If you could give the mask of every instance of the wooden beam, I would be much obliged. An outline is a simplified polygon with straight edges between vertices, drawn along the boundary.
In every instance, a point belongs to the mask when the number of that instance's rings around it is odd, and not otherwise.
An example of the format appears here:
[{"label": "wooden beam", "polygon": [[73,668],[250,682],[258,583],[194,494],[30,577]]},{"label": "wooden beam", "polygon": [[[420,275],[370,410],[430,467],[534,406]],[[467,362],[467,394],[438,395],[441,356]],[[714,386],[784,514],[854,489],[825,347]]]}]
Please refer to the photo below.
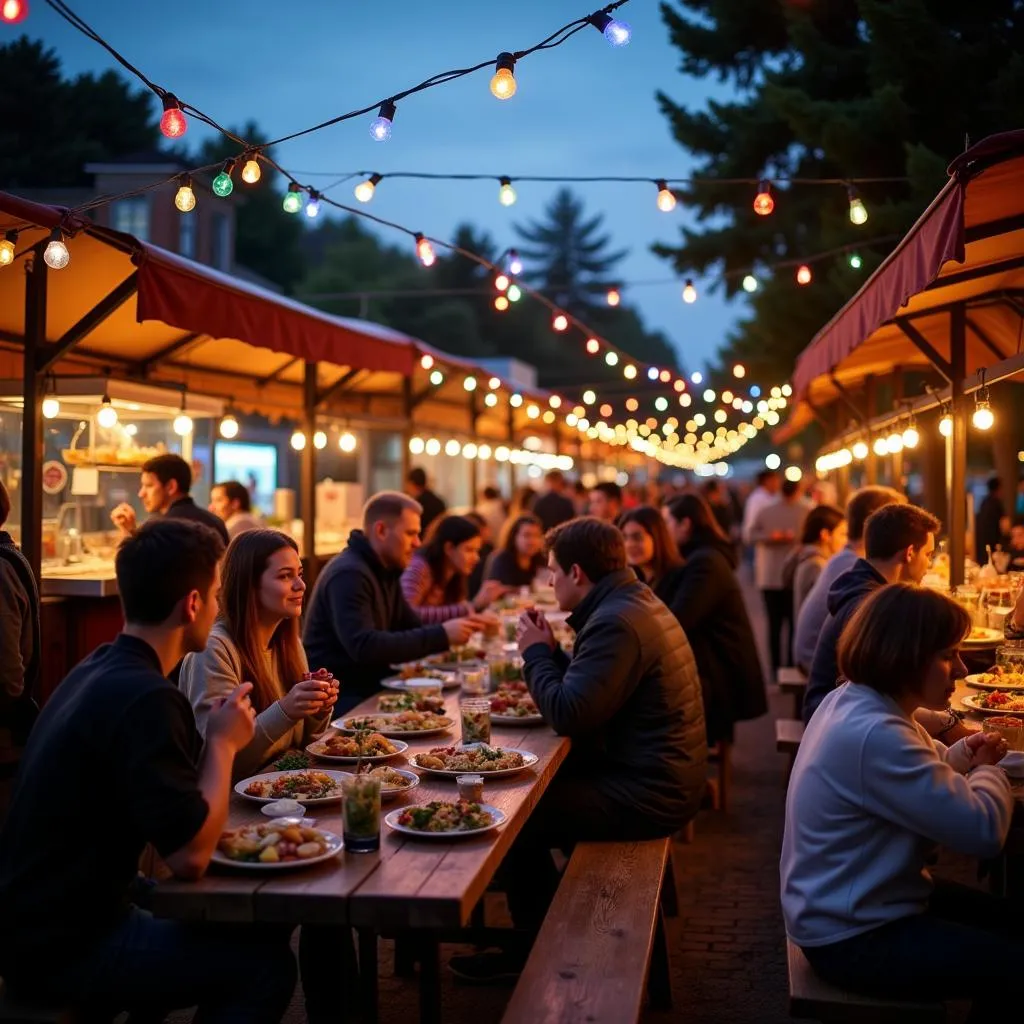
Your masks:
[{"label": "wooden beam", "polygon": [[320,406],[330,397],[340,391],[345,390],[346,386],[366,371],[361,368],[352,368],[340,377],[331,385],[319,391],[317,395],[317,405]]},{"label": "wooden beam", "polygon": [[44,456],[44,442],[42,404],[45,375],[37,370],[37,360],[45,350],[46,338],[48,268],[42,256],[45,242],[35,245],[32,259],[25,264],[26,282],[24,316],[25,331],[23,361],[23,410],[20,490],[21,508],[21,548],[36,578],[40,579],[42,555],[42,467]]},{"label": "wooden beam", "polygon": [[141,377],[146,377],[154,367],[191,345],[202,337],[202,333],[192,332],[183,335],[144,359],[135,364],[137,372]]},{"label": "wooden beam", "polygon": [[996,275],[1024,267],[1024,255],[1020,255],[993,263],[969,268],[965,270],[935,279],[923,289],[924,292],[940,289],[990,276]]},{"label": "wooden beam", "polygon": [[965,229],[965,243],[969,244],[978,241],[1013,232],[1024,228],[1024,214],[1017,214],[1011,216],[976,225]]},{"label": "wooden beam", "polygon": [[950,586],[955,587],[964,583],[964,572],[966,517],[967,399],[964,393],[964,379],[966,372],[966,308],[962,305],[950,313],[950,345],[951,387],[953,430],[947,445],[948,524],[950,563]]},{"label": "wooden beam", "polygon": [[991,353],[1001,360],[1007,358],[1006,353],[1001,350],[982,327],[975,322],[968,316],[966,320],[967,327]]},{"label": "wooden beam", "polygon": [[316,487],[316,448],[313,440],[316,429],[317,385],[317,363],[306,361],[304,369],[303,429],[306,435],[306,443],[301,455],[301,513],[303,524],[303,546],[306,563],[305,572],[308,585],[312,586],[317,576],[318,564],[315,548]]},{"label": "wooden beam", "polygon": [[852,396],[842,383],[838,379],[834,372],[830,371],[829,376],[831,382],[835,388],[841,399],[852,411],[858,422],[864,423],[865,417],[863,413],[853,400]]},{"label": "wooden beam", "polygon": [[278,379],[283,373],[296,364],[302,361],[300,357],[296,356],[287,360],[269,374],[259,378],[256,382],[256,387],[264,387]]},{"label": "wooden beam", "polygon": [[952,380],[952,364],[941,355],[915,326],[904,317],[895,317],[892,321],[903,333],[929,360],[936,369],[948,383]]}]

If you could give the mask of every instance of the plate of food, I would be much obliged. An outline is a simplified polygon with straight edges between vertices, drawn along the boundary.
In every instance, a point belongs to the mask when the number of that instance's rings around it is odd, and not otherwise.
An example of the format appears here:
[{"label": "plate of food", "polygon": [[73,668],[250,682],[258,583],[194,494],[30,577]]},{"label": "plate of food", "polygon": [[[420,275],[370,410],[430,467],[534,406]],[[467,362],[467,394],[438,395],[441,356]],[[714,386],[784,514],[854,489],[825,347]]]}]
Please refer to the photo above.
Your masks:
[{"label": "plate of food", "polygon": [[291,824],[284,827],[277,823],[272,822],[245,826],[224,831],[211,858],[213,863],[231,867],[260,870],[279,870],[311,866],[335,857],[343,848],[342,838],[333,833],[301,825]]},{"label": "plate of food", "polygon": [[538,762],[538,755],[525,751],[480,743],[466,746],[455,745],[433,748],[429,752],[416,754],[408,760],[413,766],[434,775],[451,778],[467,773],[480,773],[492,778],[510,776],[530,768]]},{"label": "plate of food", "polygon": [[409,744],[396,740],[392,740],[376,732],[353,734],[330,733],[308,745],[306,750],[318,758],[341,763],[354,763],[360,760],[367,763],[380,763],[406,751]]},{"label": "plate of food", "polygon": [[965,680],[967,684],[978,689],[1001,690],[1017,690],[1024,691],[1024,673],[1016,672],[1009,672],[997,667],[990,672],[967,675]]},{"label": "plate of food", "polygon": [[235,792],[246,798],[260,803],[264,803],[284,798],[290,798],[306,805],[322,804],[339,801],[342,796],[342,781],[351,777],[349,773],[323,770],[297,770],[265,773],[239,781],[234,787]]},{"label": "plate of food", "polygon": [[454,802],[436,801],[393,810],[385,816],[385,823],[396,832],[416,837],[431,838],[461,837],[482,834],[504,823],[507,817],[501,810],[490,805],[459,800]]},{"label": "plate of food", "polygon": [[452,671],[442,671],[425,663],[417,662],[404,667],[394,676],[386,678],[381,681],[381,686],[386,689],[404,691],[436,688],[439,684],[443,689],[457,688],[460,684],[457,673]]},{"label": "plate of food", "polygon": [[989,692],[965,696],[960,700],[965,707],[988,714],[1000,714],[1019,715],[1024,714],[1024,695],[996,690]]},{"label": "plate of food", "polygon": [[525,684],[512,682],[500,686],[490,701],[492,723],[507,725],[527,725],[542,724],[544,720]]},{"label": "plate of food", "polygon": [[415,788],[420,785],[420,778],[416,773],[403,769],[396,769],[389,766],[378,766],[360,772],[360,775],[370,775],[380,779],[382,801],[389,801],[395,799],[400,795]]},{"label": "plate of food", "polygon": [[386,713],[392,713],[404,711],[421,711],[444,715],[445,711],[444,698],[435,695],[424,696],[412,691],[405,691],[380,695],[378,699],[378,711]]},{"label": "plate of food", "polygon": [[453,724],[453,719],[429,712],[411,711],[403,712],[365,716],[354,716],[338,720],[331,725],[340,731],[351,733],[368,731],[378,733],[385,737],[405,736],[412,737],[428,736],[448,731]]},{"label": "plate of food", "polygon": [[974,646],[982,646],[1002,643],[1004,639],[1004,634],[1000,630],[983,627],[973,627],[969,633],[962,642],[963,645]]}]

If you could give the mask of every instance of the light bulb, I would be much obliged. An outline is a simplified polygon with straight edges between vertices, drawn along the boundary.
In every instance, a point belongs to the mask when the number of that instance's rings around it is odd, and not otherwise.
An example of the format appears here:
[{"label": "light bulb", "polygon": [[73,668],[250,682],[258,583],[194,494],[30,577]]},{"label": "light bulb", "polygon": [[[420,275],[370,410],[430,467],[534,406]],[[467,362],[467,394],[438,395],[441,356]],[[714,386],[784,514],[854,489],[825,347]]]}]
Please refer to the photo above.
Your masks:
[{"label": "light bulb", "polygon": [[416,234],[415,237],[417,256],[424,267],[430,267],[436,262],[436,255],[430,242],[421,234]]},{"label": "light bulb", "polygon": [[865,206],[853,186],[850,186],[848,190],[849,204],[849,217],[852,224],[859,226],[864,224],[868,219],[868,213]]},{"label": "light bulb", "polygon": [[461,448],[461,443],[454,439],[449,439],[444,446],[445,454],[451,457],[454,457],[460,454]]},{"label": "light bulb", "polygon": [[901,452],[903,448],[903,436],[898,432],[894,432],[887,436],[885,443],[885,447],[889,453],[894,454]]},{"label": "light bulb", "polygon": [[500,312],[504,312],[507,311],[510,305],[510,299],[504,294],[500,294],[495,297],[493,304],[495,309]]},{"label": "light bulb", "polygon": [[173,422],[173,429],[176,434],[183,437],[191,433],[193,429],[193,419],[183,412],[177,415]]},{"label": "light bulb", "polygon": [[753,208],[755,213],[760,216],[768,216],[773,212],[775,203],[770,190],[770,183],[766,180],[762,180],[759,186],[758,191],[753,202]]},{"label": "light bulb", "polygon": [[594,391],[590,389],[583,391],[582,399],[583,405],[592,405],[596,400],[596,395]]},{"label": "light bulb", "polygon": [[498,403],[498,396],[492,392],[486,395],[484,401],[486,406],[494,408]]},{"label": "light bulb", "polygon": [[283,200],[282,206],[285,212],[295,214],[301,209],[302,203],[300,186],[293,182],[288,185],[288,190]]},{"label": "light bulb", "polygon": [[420,364],[421,368],[425,370],[431,369],[434,365],[435,359],[429,354],[425,354],[421,357]]},{"label": "light bulb", "polygon": [[625,379],[632,380],[636,378],[638,373],[636,365],[628,364],[623,369],[623,374]]},{"label": "light bulb", "polygon": [[516,202],[517,195],[508,177],[500,178],[500,184],[498,196],[499,202],[502,206],[508,207],[512,205]]},{"label": "light bulb", "polygon": [[239,424],[236,418],[231,415],[227,415],[221,421],[219,427],[220,436],[225,439],[230,440],[238,436],[239,430]]},{"label": "light bulb", "polygon": [[607,292],[606,299],[608,306],[613,307],[617,307],[621,301],[621,296],[618,290],[613,288]]},{"label": "light bulb", "polygon": [[848,263],[851,268],[857,270],[861,269],[863,262],[862,258],[859,254],[854,252],[849,255]]},{"label": "light bulb", "polygon": [[434,386],[440,386],[444,381],[444,375],[440,370],[436,369],[431,372],[429,379],[430,383]]},{"label": "light bulb", "polygon": [[781,464],[781,459],[779,455],[775,453],[768,454],[764,460],[766,468],[770,470],[777,470]]},{"label": "light bulb", "polygon": [[733,376],[739,379],[743,378],[745,376],[746,370],[743,364],[738,363],[733,366],[732,370]]},{"label": "light bulb", "polygon": [[196,198],[189,177],[185,177],[176,194],[174,202],[177,209],[183,213],[191,212],[196,207]]},{"label": "light bulb", "polygon": [[305,214],[308,219],[314,219],[319,215],[320,209],[320,198],[318,194],[311,192],[305,206]]},{"label": "light bulb", "polygon": [[868,446],[864,441],[859,441],[854,443],[851,450],[853,457],[859,460],[862,460],[866,458],[869,451]]},{"label": "light bulb", "polygon": [[476,459],[478,452],[478,448],[476,444],[472,442],[467,442],[462,449],[462,456],[467,459]]},{"label": "light bulb", "polygon": [[703,398],[705,402],[710,403],[715,401],[716,395],[715,390],[708,388],[703,393]]},{"label": "light bulb", "polygon": [[390,101],[385,101],[379,108],[378,116],[371,123],[369,129],[371,137],[378,142],[386,142],[391,138],[394,118],[396,113],[396,105]]},{"label": "light bulb", "polygon": [[617,353],[613,351],[606,352],[605,361],[608,366],[613,367],[617,365],[619,361],[619,357]]},{"label": "light bulb", "polygon": [[233,168],[233,163],[229,161],[225,163],[221,172],[216,175],[212,182],[212,191],[219,197],[227,197],[232,193],[234,185],[231,173]]},{"label": "light bulb", "polygon": [[187,120],[176,98],[170,94],[165,94],[163,101],[163,112],[159,124],[160,131],[166,138],[175,139],[184,135],[187,130]]},{"label": "light bulb", "polygon": [[603,34],[606,40],[614,47],[621,47],[629,44],[631,37],[631,27],[626,23],[617,19],[610,19],[608,23],[603,30]]},{"label": "light bulb", "polygon": [[492,454],[491,446],[487,444],[481,444],[478,448],[477,457],[481,460],[486,460],[490,458]]},{"label": "light bulb", "polygon": [[0,242],[0,267],[8,266],[13,263],[15,257],[16,241],[16,233],[10,230]]},{"label": "light bulb", "polygon": [[106,429],[110,429],[116,425],[118,420],[118,414],[116,410],[112,405],[109,398],[105,396],[97,415],[97,421],[98,425]]},{"label": "light bulb", "polygon": [[130,423],[124,426],[124,430],[127,435],[132,437],[136,436],[138,432],[138,428],[136,424]]},{"label": "light bulb", "polygon": [[810,283],[812,279],[812,272],[809,266],[803,263],[798,269],[796,275],[797,284],[806,285]]},{"label": "light bulb", "polygon": [[507,295],[510,302],[518,302],[522,295],[520,287],[514,283],[509,286],[507,291]]},{"label": "light bulb", "polygon": [[471,392],[476,390],[478,384],[477,379],[471,375],[465,378],[463,382],[464,391]]},{"label": "light bulb", "polygon": [[902,439],[904,447],[910,449],[916,448],[919,442],[919,433],[914,426],[910,426],[903,432]]},{"label": "light bulb", "polygon": [[995,417],[987,401],[982,400],[978,402],[975,410],[972,416],[972,422],[975,428],[982,431],[988,431],[994,424]]},{"label": "light bulb", "polygon": [[888,453],[888,447],[886,439],[883,437],[878,437],[873,444],[873,449],[876,455],[883,456]]},{"label": "light bulb", "polygon": [[354,190],[355,197],[359,202],[367,203],[371,201],[375,193],[376,186],[382,179],[382,175],[374,173],[368,179],[357,184]]},{"label": "light bulb", "polygon": [[355,451],[357,446],[357,438],[351,431],[344,431],[339,438],[339,449],[344,453],[349,454]]},{"label": "light bulb", "polygon": [[676,207],[676,198],[669,189],[665,180],[657,180],[656,185],[658,192],[656,201],[659,210],[663,212],[670,212]]},{"label": "light bulb", "polygon": [[522,407],[523,401],[522,394],[514,393],[509,397],[509,404],[514,408]]},{"label": "light bulb", "polygon": [[523,270],[523,264],[518,252],[514,249],[510,249],[508,253],[508,267],[509,273],[513,276],[517,276],[521,274]]},{"label": "light bulb", "polygon": [[558,409],[561,407],[562,401],[561,397],[557,395],[551,395],[549,398],[549,404],[552,409]]},{"label": "light bulb", "polygon": [[498,274],[494,281],[495,288],[499,291],[502,292],[506,291],[510,285],[510,280],[506,274]]},{"label": "light bulb", "polygon": [[296,430],[292,435],[290,441],[291,447],[296,451],[301,451],[305,449],[306,445],[306,436],[302,431]]},{"label": "light bulb", "polygon": [[314,448],[321,450],[327,447],[327,436],[325,432],[320,429],[313,434],[313,440]]},{"label": "light bulb", "polygon": [[418,455],[423,453],[425,448],[425,443],[423,439],[417,436],[410,438],[408,446],[410,453],[414,455]]},{"label": "light bulb", "polygon": [[515,59],[512,54],[503,51],[496,60],[496,72],[490,82],[490,90],[494,96],[500,100],[505,100],[511,98],[516,93],[517,85],[514,75]]},{"label": "light bulb", "polygon": [[688,304],[692,304],[696,302],[698,296],[697,291],[693,283],[692,279],[687,279],[682,294],[683,301]]},{"label": "light bulb", "polygon": [[585,347],[588,354],[595,355],[600,351],[600,342],[595,338],[589,338],[586,343]]},{"label": "light bulb", "polygon": [[246,161],[241,172],[241,177],[244,182],[248,184],[255,184],[261,179],[261,168],[258,161],[255,157],[250,156]]},{"label": "light bulb", "polygon": [[425,449],[426,455],[434,456],[440,453],[441,447],[440,441],[435,438],[431,438],[426,442]]},{"label": "light bulb", "polygon": [[567,330],[569,323],[568,319],[565,314],[559,312],[554,315],[552,319],[552,327],[554,331],[561,332]]},{"label": "light bulb", "polygon": [[758,287],[758,282],[756,277],[752,274],[748,274],[743,277],[742,286],[747,293],[752,293],[756,291]]},{"label": "light bulb", "polygon": [[938,427],[940,434],[945,437],[949,437],[952,436],[953,430],[953,424],[952,417],[948,414],[941,417]]},{"label": "light bulb", "polygon": [[64,269],[70,261],[70,254],[67,246],[58,232],[47,244],[43,256],[45,264],[52,269],[57,270]]},{"label": "light bulb", "polygon": [[15,24],[25,19],[28,14],[28,5],[27,0],[4,0],[0,6],[0,21],[10,24]]},{"label": "light bulb", "polygon": [[52,397],[43,399],[42,406],[42,414],[45,419],[54,419],[59,415],[60,409],[60,404],[58,399]]}]

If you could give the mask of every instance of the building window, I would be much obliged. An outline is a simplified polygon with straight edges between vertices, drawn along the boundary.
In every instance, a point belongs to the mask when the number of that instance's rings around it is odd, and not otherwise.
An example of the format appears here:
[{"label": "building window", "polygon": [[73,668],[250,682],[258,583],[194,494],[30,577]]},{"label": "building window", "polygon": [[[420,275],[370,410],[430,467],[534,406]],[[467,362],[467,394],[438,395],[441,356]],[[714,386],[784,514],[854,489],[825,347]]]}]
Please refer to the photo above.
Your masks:
[{"label": "building window", "polygon": [[195,259],[196,245],[196,216],[194,212],[179,215],[179,239],[178,250],[181,255],[191,259]]},{"label": "building window", "polygon": [[214,267],[223,271],[230,271],[231,257],[230,223],[227,214],[217,213],[212,218],[213,243],[212,248],[212,263]]},{"label": "building window", "polygon": [[112,219],[112,229],[133,235],[140,240],[145,241],[149,240],[150,212],[149,196],[137,196],[119,200],[113,204]]}]

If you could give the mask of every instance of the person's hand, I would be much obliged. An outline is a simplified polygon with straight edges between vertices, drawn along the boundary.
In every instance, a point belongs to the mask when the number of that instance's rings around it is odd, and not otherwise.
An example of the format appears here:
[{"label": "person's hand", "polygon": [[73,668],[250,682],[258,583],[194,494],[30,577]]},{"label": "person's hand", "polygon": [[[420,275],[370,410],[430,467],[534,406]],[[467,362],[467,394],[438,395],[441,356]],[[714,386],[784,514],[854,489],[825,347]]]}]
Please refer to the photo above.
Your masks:
[{"label": "person's hand", "polygon": [[111,519],[115,526],[127,534],[133,533],[137,526],[137,520],[135,511],[133,507],[126,503],[121,503],[112,510],[111,515]]},{"label": "person's hand", "polygon": [[445,621],[442,625],[447,635],[450,647],[462,646],[466,644],[474,633],[480,629],[480,625],[474,617],[458,618]]},{"label": "person's hand", "polygon": [[219,740],[225,743],[235,752],[244,748],[251,740],[255,731],[255,712],[249,699],[254,685],[246,681],[240,685],[227,697],[220,699],[214,705],[207,720],[207,741]]},{"label": "person's hand", "polygon": [[983,732],[979,731],[972,734],[964,739],[965,745],[971,756],[971,767],[976,767],[980,765],[995,765],[1006,755],[1008,748],[1007,742],[998,732]]},{"label": "person's hand", "polygon": [[279,702],[288,717],[296,721],[321,713],[330,693],[331,685],[327,680],[315,678],[306,678],[294,684]]},{"label": "person's hand", "polygon": [[556,646],[556,641],[551,627],[543,613],[533,609],[528,609],[521,614],[517,624],[516,635],[520,653],[524,653],[530,646],[540,643],[553,650]]},{"label": "person's hand", "polygon": [[1010,616],[1010,626],[1017,631],[1024,630],[1024,587],[1019,594],[1013,610]]},{"label": "person's hand", "polygon": [[482,611],[494,602],[510,592],[511,588],[494,579],[490,579],[484,582],[472,603],[476,611]]},{"label": "person's hand", "polygon": [[302,680],[310,679],[319,681],[325,685],[323,702],[321,712],[326,711],[336,703],[340,692],[340,683],[329,670],[322,667],[314,671],[305,673]]}]

